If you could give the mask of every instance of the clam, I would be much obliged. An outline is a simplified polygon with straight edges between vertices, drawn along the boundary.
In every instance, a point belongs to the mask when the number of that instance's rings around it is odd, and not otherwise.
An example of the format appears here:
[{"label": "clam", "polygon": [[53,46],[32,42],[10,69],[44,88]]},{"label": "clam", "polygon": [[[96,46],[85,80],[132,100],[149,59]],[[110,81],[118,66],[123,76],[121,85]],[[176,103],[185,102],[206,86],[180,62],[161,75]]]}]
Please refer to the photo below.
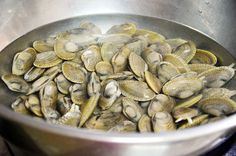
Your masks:
[{"label": "clam", "polygon": [[191,125],[193,123],[192,118],[198,115],[199,113],[197,109],[188,108],[184,107],[180,107],[182,108],[174,109],[173,113],[172,113],[174,118],[176,119],[175,122],[179,122],[183,120],[187,120]]},{"label": "clam", "polygon": [[172,48],[167,42],[163,41],[164,42],[158,42],[154,44],[150,45],[150,48],[158,53],[162,55],[170,54],[172,52]]},{"label": "clam", "polygon": [[104,35],[97,39],[99,40],[97,41],[99,44],[103,44],[108,42],[112,43],[116,45],[122,45],[130,41],[131,40],[131,36],[126,34],[108,34]]},{"label": "clam", "polygon": [[186,62],[179,56],[172,54],[167,54],[163,56],[163,59],[164,61],[172,63],[175,67],[177,67],[178,70],[182,73],[190,71],[190,70]]},{"label": "clam", "polygon": [[150,72],[149,71],[145,71],[145,79],[149,87],[156,93],[160,93],[160,92],[162,88],[162,84],[160,80]]},{"label": "clam", "polygon": [[155,32],[143,29],[137,29],[134,35],[137,36],[143,36],[147,38],[148,39],[148,43],[151,44],[158,42],[161,42],[165,40],[165,37],[160,34],[159,34]]},{"label": "clam", "polygon": [[198,49],[197,48],[196,53],[192,59],[191,62],[193,64],[204,64],[215,65],[217,62],[217,57],[211,52],[207,50]]},{"label": "clam", "polygon": [[114,73],[118,73],[123,71],[127,68],[128,62],[128,58],[130,54],[130,50],[126,48],[122,48],[121,51],[117,52],[112,58],[111,62],[113,67]]},{"label": "clam", "polygon": [[180,98],[182,99],[187,98],[198,92],[203,88],[204,84],[203,85],[203,80],[198,78],[184,78],[180,79],[174,79],[168,82],[163,86],[162,90],[164,94],[175,97]]},{"label": "clam", "polygon": [[119,51],[119,46],[115,44],[114,44],[111,42],[106,42],[108,43],[104,43],[101,48],[101,56],[103,60],[103,61],[110,62],[111,62],[112,57]]},{"label": "clam", "polygon": [[177,68],[176,66],[175,66],[171,63],[163,61],[164,62],[160,62],[160,64],[157,69],[157,76],[160,80],[162,83],[163,84],[164,84],[170,80],[172,78],[180,74],[180,72]]},{"label": "clam", "polygon": [[138,55],[141,55],[142,52],[146,47],[147,49],[148,43],[146,38],[142,36],[137,36],[139,37],[136,37],[132,39],[127,43],[125,47],[127,47],[130,51],[134,52]]},{"label": "clam", "polygon": [[81,60],[82,60],[85,66],[85,67],[87,70],[93,72],[91,71],[95,71],[95,68],[96,64],[102,60],[101,57],[100,48],[97,46],[93,46],[95,45],[91,46],[83,52],[81,56]]},{"label": "clam", "polygon": [[37,116],[40,117],[44,116],[43,115],[41,111],[41,108],[40,101],[37,95],[33,94],[32,94],[28,96],[25,102],[25,105],[27,109],[28,109]]},{"label": "clam", "polygon": [[93,23],[91,22],[86,21],[82,21],[79,26],[81,28],[83,28],[88,30],[92,33],[90,34],[101,34],[102,33],[100,28]]},{"label": "clam", "polygon": [[189,122],[187,122],[179,126],[179,130],[180,129],[190,128],[201,124],[204,120],[208,119],[208,115],[207,114],[203,114],[198,116],[197,116],[193,118],[191,123]]},{"label": "clam", "polygon": [[[150,100],[154,98],[155,94],[148,86],[145,82],[132,80],[124,80],[119,82],[119,86],[122,94],[123,95],[130,98],[134,100],[141,101],[146,101]],[[141,88],[143,89],[140,89]]]},{"label": "clam", "polygon": [[102,62],[97,63],[95,67],[96,72],[100,78],[101,79],[102,79],[108,76],[113,74],[113,69],[112,65],[108,62],[104,61],[100,61]]},{"label": "clam", "polygon": [[199,107],[205,112],[212,115],[217,116],[228,115],[236,112],[236,102],[230,99],[231,98],[223,97],[210,97],[208,98],[202,99],[198,104]]},{"label": "clam", "polygon": [[28,48],[23,51],[16,54],[15,54],[12,65],[12,74],[17,75],[22,75],[26,73],[32,66],[34,61],[35,61],[36,55],[36,51],[32,48]]},{"label": "clam", "polygon": [[87,72],[83,67],[76,63],[71,61],[65,61],[62,65],[62,72],[65,77],[70,81],[76,83],[82,83],[86,82],[87,74]]},{"label": "clam", "polygon": [[148,115],[144,114],[143,114],[138,122],[138,126],[139,132],[143,133],[144,132],[151,132],[152,130],[151,124],[151,120]]},{"label": "clam", "polygon": [[49,40],[37,40],[33,42],[33,48],[38,52],[42,52],[53,51],[54,49],[53,44],[50,44],[52,43],[47,41]]},{"label": "clam", "polygon": [[117,82],[118,81],[112,80],[109,81],[104,85],[104,89],[102,89],[102,94],[99,101],[99,105],[102,109],[103,110],[109,109],[111,106],[121,94],[121,92],[119,88],[119,86]]},{"label": "clam", "polygon": [[189,67],[191,71],[198,72],[196,73],[201,74],[203,72],[213,68],[217,68],[215,66],[208,64],[188,64]]},{"label": "clam", "polygon": [[172,131],[176,129],[175,124],[174,124],[172,116],[167,112],[156,112],[158,113],[154,114],[151,120],[154,132],[159,133],[159,132]]},{"label": "clam", "polygon": [[216,97],[225,97],[230,98],[235,95],[236,95],[236,90],[230,90],[226,88],[207,88],[202,91],[203,98]]},{"label": "clam", "polygon": [[83,126],[84,124],[89,118],[92,114],[98,102],[100,95],[100,93],[98,93],[90,97],[84,105],[83,109],[81,111],[81,116],[80,120],[79,127]]},{"label": "clam", "polygon": [[121,96],[119,97],[118,97],[108,110],[109,111],[116,113],[121,113],[123,109],[122,102],[122,98],[124,97]]},{"label": "clam", "polygon": [[157,53],[157,52],[152,50],[149,48],[145,49],[142,53],[142,58],[144,59],[148,66],[150,72],[153,72],[151,73],[156,74],[157,72],[157,68],[160,64],[162,60],[163,59],[161,54]]},{"label": "clam", "polygon": [[141,78],[144,78],[144,72],[148,70],[148,67],[145,61],[138,55],[133,52],[131,52],[129,56],[129,65],[131,69],[135,75]]},{"label": "clam", "polygon": [[25,102],[27,98],[26,96],[21,96],[17,97],[15,101],[11,104],[11,107],[15,112],[26,115],[30,115],[30,112],[28,110],[25,106]]},{"label": "clam", "polygon": [[44,73],[45,69],[43,68],[38,68],[33,66],[33,67],[28,70],[24,75],[24,80],[27,80],[25,81],[30,82],[36,80],[38,78]]},{"label": "clam", "polygon": [[171,80],[176,79],[174,80],[178,79],[189,78],[196,78],[198,74],[196,72],[190,71],[188,72],[179,74],[171,78]]},{"label": "clam", "polygon": [[58,93],[56,85],[53,81],[49,81],[40,91],[40,94],[41,108],[43,114],[46,119],[51,120],[59,118],[59,114],[56,110],[56,106],[57,98]]},{"label": "clam", "polygon": [[175,105],[175,100],[172,98],[164,94],[159,94],[157,95],[156,95],[154,99],[152,99],[148,107],[147,112],[148,110],[148,114],[151,118],[155,113],[159,112],[161,112],[165,111],[169,113],[172,111]]},{"label": "clam", "polygon": [[13,74],[5,74],[7,75],[2,75],[2,77],[1,77],[4,82],[10,90],[17,92],[23,93],[27,93],[29,90],[30,86],[25,80],[18,76]]},{"label": "clam", "polygon": [[142,108],[138,105],[138,102],[131,99],[127,97],[124,97],[122,100],[123,109],[123,113],[127,118],[133,122],[137,123],[141,117],[143,113],[143,112]]},{"label": "clam", "polygon": [[205,86],[208,87],[213,88],[217,88],[221,87],[227,83],[230,79],[232,79],[235,73],[235,69],[233,68],[234,64],[233,64],[229,66],[223,66],[210,69],[198,75],[199,79],[200,77],[204,77],[204,79],[206,82]]},{"label": "clam", "polygon": [[57,74],[62,72],[61,69],[61,64],[58,64],[58,65],[48,68],[43,74],[43,76],[47,76],[52,77],[54,78]]},{"label": "clam", "polygon": [[57,65],[63,61],[56,55],[54,51],[49,51],[47,52],[38,53],[36,56],[36,58],[33,64],[34,64],[35,67],[42,68],[47,68],[52,67],[56,65]]},{"label": "clam", "polygon": [[59,124],[65,125],[73,127],[77,127],[78,124],[80,120],[80,109],[78,105],[74,104],[73,103],[69,111],[57,120],[56,123]]},{"label": "clam", "polygon": [[83,52],[83,50],[77,52],[76,51],[75,56],[71,61],[76,63],[82,66],[84,66],[84,64],[81,58],[81,56]]},{"label": "clam", "polygon": [[100,92],[101,86],[99,78],[94,71],[93,73],[92,71],[92,75],[91,73],[89,81],[87,85],[87,92],[89,96],[91,96],[95,95],[95,94]]},{"label": "clam", "polygon": [[173,51],[178,47],[183,44],[187,42],[186,40],[179,38],[175,38],[171,39],[168,39],[164,41],[167,42],[171,47]]},{"label": "clam", "polygon": [[59,113],[63,115],[67,113],[70,109],[73,103],[72,102],[71,98],[67,97],[63,95],[64,96],[59,97],[59,96],[58,94],[57,105],[57,109],[59,112]]},{"label": "clam", "polygon": [[72,102],[76,104],[81,105],[85,103],[87,99],[86,86],[86,84],[82,83],[84,84],[75,84],[70,87],[69,90]]},{"label": "clam", "polygon": [[59,74],[54,80],[56,82],[58,90],[62,93],[64,94],[68,94],[69,92],[69,87],[73,84],[67,80],[63,74]]},{"label": "clam", "polygon": [[137,125],[134,123],[128,120],[125,120],[121,122],[116,125],[107,131],[110,132],[136,132],[137,130]]},{"label": "clam", "polygon": [[190,107],[194,105],[199,102],[202,98],[203,97],[202,94],[198,94],[198,95],[193,96],[185,100],[178,103],[177,104],[174,108],[174,109],[183,108],[183,107],[186,108]]},{"label": "clam", "polygon": [[107,34],[122,34],[133,35],[136,31],[136,25],[132,23],[123,23],[125,24],[116,25],[112,26],[106,33]]},{"label": "clam", "polygon": [[134,76],[134,74],[132,72],[128,71],[121,71],[123,72],[115,73],[104,78],[107,79],[122,80],[132,79]]},{"label": "clam", "polygon": [[108,111],[104,111],[99,115],[92,116],[88,121],[87,120],[84,127],[90,129],[91,129],[108,130],[124,120],[124,116],[120,113],[116,113]]},{"label": "clam", "polygon": [[191,41],[187,41],[189,42],[186,42],[182,44],[175,48],[175,49],[172,53],[176,55],[181,57],[186,63],[190,62],[195,55],[196,51],[196,47],[194,43]]}]

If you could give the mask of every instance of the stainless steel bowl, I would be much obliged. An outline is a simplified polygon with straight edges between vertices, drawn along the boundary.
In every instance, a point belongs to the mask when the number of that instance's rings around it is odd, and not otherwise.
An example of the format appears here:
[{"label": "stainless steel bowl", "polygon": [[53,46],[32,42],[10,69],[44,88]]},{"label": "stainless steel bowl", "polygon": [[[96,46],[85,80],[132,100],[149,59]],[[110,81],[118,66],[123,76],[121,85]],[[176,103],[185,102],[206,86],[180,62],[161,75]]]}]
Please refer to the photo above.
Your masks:
[{"label": "stainless steel bowl", "polygon": [[[27,154],[52,155],[91,155],[116,156],[120,155],[124,156],[155,155],[179,155],[200,154],[210,149],[219,143],[228,136],[235,131],[236,123],[236,115],[231,116],[218,122],[180,131],[157,134],[125,134],[107,133],[96,131],[92,131],[48,124],[13,112],[8,106],[15,98],[17,94],[10,92],[1,80],[0,85],[0,94],[1,98],[0,111],[0,131],[4,138],[13,146],[23,149]],[[236,61],[232,55],[225,49],[209,37],[187,26],[177,23],[162,19],[144,16],[121,14],[101,14],[99,15],[79,16],[79,17],[63,20],[40,27],[22,36],[7,46],[0,54],[0,75],[11,71],[11,63],[15,53],[31,45],[34,40],[46,38],[48,36],[64,30],[75,28],[78,26],[81,20],[86,20],[94,22],[104,30],[108,29],[112,25],[127,22],[135,22],[140,28],[144,28],[159,32],[169,38],[180,37],[192,40],[197,44],[197,47],[214,51],[222,63],[226,65]],[[228,86],[235,89],[236,80],[234,78]]]}]

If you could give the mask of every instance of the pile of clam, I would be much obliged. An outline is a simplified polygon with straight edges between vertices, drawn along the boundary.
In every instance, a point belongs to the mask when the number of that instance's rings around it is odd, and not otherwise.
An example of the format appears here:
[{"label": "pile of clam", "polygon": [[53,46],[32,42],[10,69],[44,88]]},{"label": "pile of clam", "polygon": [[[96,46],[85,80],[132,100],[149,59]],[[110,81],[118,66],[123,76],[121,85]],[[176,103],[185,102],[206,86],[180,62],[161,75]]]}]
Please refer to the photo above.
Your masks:
[{"label": "pile of clam", "polygon": [[207,50],[197,49],[194,42],[179,38],[167,39],[162,35],[152,31],[141,29],[137,29],[135,24],[129,23],[113,26],[103,35],[99,27],[89,22],[81,22],[79,28],[59,33],[44,40],[33,41],[33,46],[15,54],[12,64],[12,74],[2,75],[2,79],[10,90],[22,93],[11,105],[13,111],[39,119],[43,119],[50,123],[108,131],[129,132],[161,132],[192,127],[216,121],[236,112],[236,102],[230,98],[236,94],[236,90],[231,90],[222,87],[235,75],[234,63],[228,66],[216,66],[217,58],[213,53]]}]

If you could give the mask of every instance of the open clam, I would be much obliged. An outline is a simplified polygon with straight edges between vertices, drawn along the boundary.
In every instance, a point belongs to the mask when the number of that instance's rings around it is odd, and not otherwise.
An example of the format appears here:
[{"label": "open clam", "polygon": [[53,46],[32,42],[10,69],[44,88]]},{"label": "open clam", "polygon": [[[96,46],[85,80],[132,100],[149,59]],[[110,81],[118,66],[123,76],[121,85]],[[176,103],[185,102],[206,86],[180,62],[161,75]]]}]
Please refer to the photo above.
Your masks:
[{"label": "open clam", "polygon": [[191,62],[193,64],[204,64],[215,65],[217,62],[217,58],[214,54],[207,50],[198,49],[197,48],[196,53],[192,59]]}]

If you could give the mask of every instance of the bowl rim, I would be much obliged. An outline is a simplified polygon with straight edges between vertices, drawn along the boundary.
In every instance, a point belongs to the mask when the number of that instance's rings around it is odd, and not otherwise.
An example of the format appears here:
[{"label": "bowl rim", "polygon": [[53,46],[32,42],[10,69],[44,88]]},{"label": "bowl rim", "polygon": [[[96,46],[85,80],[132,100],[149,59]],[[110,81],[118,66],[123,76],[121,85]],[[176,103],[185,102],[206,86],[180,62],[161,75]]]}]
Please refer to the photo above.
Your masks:
[{"label": "bowl rim", "polygon": [[[191,138],[195,138],[222,131],[236,127],[236,114],[230,116],[219,121],[212,123],[208,123],[208,124],[186,129],[169,132],[165,132],[157,134],[155,133],[125,133],[109,132],[109,133],[96,130],[91,130],[75,128],[67,126],[60,125],[50,124],[44,121],[39,121],[32,118],[15,112],[11,110],[2,104],[0,106],[0,116],[8,120],[21,125],[21,124],[35,129],[49,133],[54,133],[58,135],[66,136],[70,138],[75,138],[103,142],[126,143],[133,143],[137,144],[148,143],[153,143],[174,142],[182,140],[187,140]],[[118,13],[103,13],[101,14],[91,14],[79,16],[72,16],[72,17],[59,20],[40,26],[34,29],[29,31],[23,35],[14,40],[1,50],[1,51],[8,47],[12,43],[30,33],[48,25],[56,23],[59,23],[63,21],[80,17],[98,16],[117,15],[139,16],[158,19],[158,20],[162,20],[180,25],[188,28],[194,31],[203,35],[225,49],[222,45],[217,42],[205,33],[185,24],[180,23],[176,21],[157,17],[155,16],[148,16],[136,14]],[[232,55],[231,53],[228,54]]]}]

